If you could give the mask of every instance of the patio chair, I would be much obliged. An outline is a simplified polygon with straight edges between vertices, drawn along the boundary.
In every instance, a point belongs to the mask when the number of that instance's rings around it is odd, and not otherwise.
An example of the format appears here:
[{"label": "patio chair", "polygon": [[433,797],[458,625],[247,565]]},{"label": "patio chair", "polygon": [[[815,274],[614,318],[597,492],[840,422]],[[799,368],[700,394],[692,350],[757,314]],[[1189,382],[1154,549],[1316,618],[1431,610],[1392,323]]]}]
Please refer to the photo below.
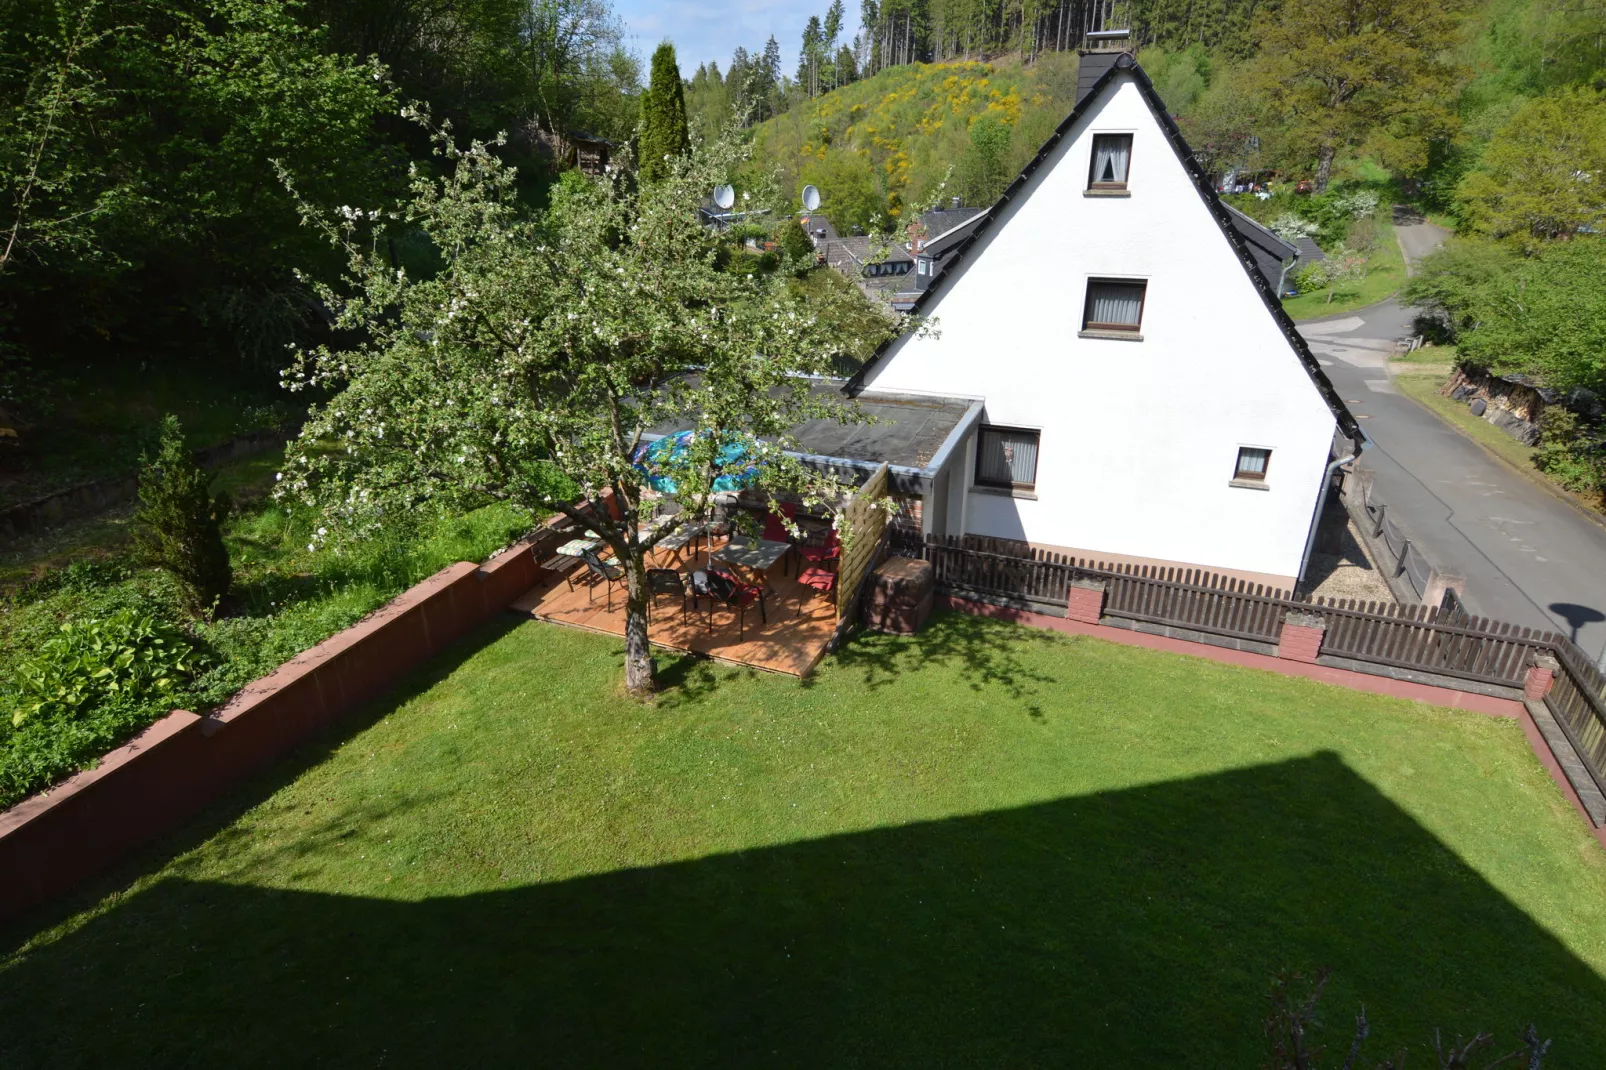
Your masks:
[{"label": "patio chair", "polygon": [[739,642],[745,635],[745,609],[756,602],[759,607],[762,621],[767,625],[766,596],[763,588],[750,584],[743,583],[723,572],[699,570],[693,574],[693,592],[694,606],[699,596],[707,596],[710,602],[708,617],[709,629],[712,630],[713,607],[715,603],[723,604],[738,615]]},{"label": "patio chair", "polygon": [[812,566],[802,570],[797,578],[799,584],[805,589],[812,589],[820,594],[829,595],[836,587],[838,576],[836,572],[827,570],[820,567]]},{"label": "patio chair", "polygon": [[793,519],[797,511],[797,506],[791,503],[780,503],[781,516],[771,511],[766,514],[762,536],[767,541],[791,543],[797,541],[785,525],[785,520]]},{"label": "patio chair", "polygon": [[[579,555],[587,567],[589,573],[606,584],[607,607],[611,612],[611,594],[613,586],[624,582],[626,575],[623,567],[614,562],[602,562],[593,550],[585,550]],[[594,602],[595,580],[588,587],[588,605]]]},{"label": "patio chair", "polygon": [[828,566],[834,570],[841,553],[840,541],[836,528],[826,529],[819,544],[806,543],[795,550],[811,568],[824,568]]},{"label": "patio chair", "polygon": [[649,596],[648,609],[649,619],[659,597],[666,595],[680,597],[682,604],[682,614],[684,614],[688,592],[680,573],[673,569],[650,568],[646,573],[646,584]]}]

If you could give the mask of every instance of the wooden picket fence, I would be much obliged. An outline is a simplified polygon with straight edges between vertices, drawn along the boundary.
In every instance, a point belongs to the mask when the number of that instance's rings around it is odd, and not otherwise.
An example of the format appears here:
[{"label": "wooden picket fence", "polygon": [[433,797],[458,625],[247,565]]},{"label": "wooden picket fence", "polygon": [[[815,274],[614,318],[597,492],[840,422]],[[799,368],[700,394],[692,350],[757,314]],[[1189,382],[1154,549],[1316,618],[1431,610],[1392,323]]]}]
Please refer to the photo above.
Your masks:
[{"label": "wooden picket fence", "polygon": [[1556,675],[1551,692],[1545,697],[1546,704],[1601,790],[1606,794],[1606,677],[1574,643],[1564,640],[1553,652],[1562,669]]},{"label": "wooden picket fence", "polygon": [[1512,687],[1522,687],[1533,654],[1546,652],[1563,638],[1555,633],[1468,615],[1458,610],[1447,612],[1438,607],[1338,600],[1312,599],[1299,604],[1326,619],[1326,631],[1322,645],[1323,653],[1367,662]]},{"label": "wooden picket fence", "polygon": [[1322,652],[1359,661],[1520,688],[1532,654],[1547,652],[1565,639],[1557,634],[1470,616],[1453,601],[1447,609],[1296,597],[1289,591],[1197,569],[1100,562],[1042,551],[1011,540],[931,536],[924,547],[939,587],[1047,606],[1066,606],[1069,584],[1076,579],[1099,579],[1105,583],[1104,615],[1274,645],[1279,640],[1285,615],[1292,610],[1320,615],[1326,623]]},{"label": "wooden picket fence", "polygon": [[950,591],[1046,608],[1067,606],[1071,581],[1093,579],[1104,581],[1103,615],[1273,645],[1279,642],[1285,617],[1291,610],[1321,617],[1326,625],[1320,652],[1350,661],[1520,689],[1535,655],[1554,656],[1560,667],[1546,703],[1601,790],[1606,793],[1606,676],[1575,643],[1559,633],[1527,628],[1469,614],[1451,591],[1439,608],[1297,597],[1291,592],[1194,569],[1096,562],[1038,550],[1023,542],[974,536],[952,537],[928,536],[923,546],[904,544],[903,553],[923,552],[933,566],[937,586]]}]

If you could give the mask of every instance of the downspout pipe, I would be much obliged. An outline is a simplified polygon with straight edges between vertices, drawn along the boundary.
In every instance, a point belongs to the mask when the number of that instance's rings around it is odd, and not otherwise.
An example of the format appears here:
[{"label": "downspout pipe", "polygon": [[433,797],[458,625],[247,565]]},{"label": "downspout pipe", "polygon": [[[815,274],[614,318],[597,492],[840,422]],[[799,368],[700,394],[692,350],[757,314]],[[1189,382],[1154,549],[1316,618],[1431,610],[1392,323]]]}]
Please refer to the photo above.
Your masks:
[{"label": "downspout pipe", "polygon": [[1362,430],[1360,440],[1355,440],[1353,452],[1332,461],[1325,468],[1314,514],[1310,525],[1299,574],[1295,587],[1295,593],[1301,593],[1308,571],[1327,497],[1330,491],[1333,473],[1341,466],[1356,460],[1365,449],[1371,447],[1374,443]]}]

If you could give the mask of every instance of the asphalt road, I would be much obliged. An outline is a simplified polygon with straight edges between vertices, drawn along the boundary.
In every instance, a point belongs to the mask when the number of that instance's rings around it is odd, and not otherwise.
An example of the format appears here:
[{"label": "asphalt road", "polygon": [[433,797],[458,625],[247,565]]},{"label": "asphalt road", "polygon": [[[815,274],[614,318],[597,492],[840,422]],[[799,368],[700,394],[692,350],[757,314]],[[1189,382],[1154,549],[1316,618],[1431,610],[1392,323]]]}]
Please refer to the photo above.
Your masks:
[{"label": "asphalt road", "polygon": [[[1465,602],[1470,612],[1520,624],[1555,629],[1570,635],[1600,663],[1606,664],[1606,528],[1497,460],[1421,406],[1396,392],[1385,364],[1396,340],[1411,334],[1412,313],[1391,299],[1363,310],[1299,325],[1328,375],[1375,444],[1363,454],[1363,462],[1376,473],[1374,492],[1388,503],[1390,512],[1429,555],[1466,577]],[[1434,248],[1444,233],[1426,224],[1398,227],[1407,255],[1414,259]]]}]

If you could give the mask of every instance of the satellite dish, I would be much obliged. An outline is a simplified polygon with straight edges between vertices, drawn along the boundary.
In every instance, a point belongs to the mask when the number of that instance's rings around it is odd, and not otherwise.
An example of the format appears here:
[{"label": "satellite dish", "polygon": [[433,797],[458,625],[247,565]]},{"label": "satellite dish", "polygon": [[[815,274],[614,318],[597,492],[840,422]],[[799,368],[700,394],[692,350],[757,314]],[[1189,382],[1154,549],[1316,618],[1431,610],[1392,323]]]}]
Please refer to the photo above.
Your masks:
[{"label": "satellite dish", "polygon": [[714,202],[721,210],[729,210],[735,203],[735,192],[731,184],[720,184],[715,187],[713,193]]},{"label": "satellite dish", "polygon": [[816,211],[820,207],[821,197],[819,190],[813,185],[809,184],[802,189],[802,202],[805,209],[810,212]]}]

